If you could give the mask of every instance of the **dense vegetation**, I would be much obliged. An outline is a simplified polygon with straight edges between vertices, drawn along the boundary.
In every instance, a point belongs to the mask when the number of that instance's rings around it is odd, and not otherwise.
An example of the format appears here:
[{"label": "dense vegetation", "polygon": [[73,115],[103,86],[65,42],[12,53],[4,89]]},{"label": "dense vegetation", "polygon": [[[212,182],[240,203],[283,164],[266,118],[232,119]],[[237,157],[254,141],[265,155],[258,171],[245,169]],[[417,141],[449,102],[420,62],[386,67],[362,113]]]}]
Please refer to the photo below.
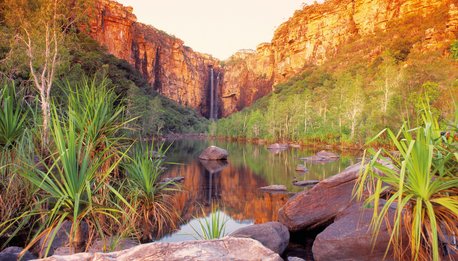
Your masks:
[{"label": "dense vegetation", "polygon": [[[13,242],[29,249],[34,248],[34,253],[44,257],[53,251],[51,244],[61,229],[68,233],[70,248],[74,251],[86,250],[95,240],[110,238],[129,237],[142,241],[157,237],[167,228],[175,226],[171,217],[176,214],[169,206],[168,196],[178,188],[174,182],[163,182],[163,160],[152,156],[154,148],[161,155],[161,147],[157,148],[150,144],[145,145],[144,139],[171,132],[205,131],[207,121],[195,112],[161,96],[152,89],[136,70],[125,61],[115,58],[74,25],[83,22],[80,12],[92,1],[28,1],[0,0],[0,246],[0,250]],[[146,151],[140,144],[149,147]]]},{"label": "dense vegetation", "polygon": [[252,106],[217,122],[216,134],[221,136],[238,137],[253,139],[286,140],[303,142],[312,141],[320,141],[330,143],[363,143],[382,129],[386,127],[398,128],[401,122],[405,119],[415,120],[420,97],[426,93],[430,96],[434,112],[442,118],[450,118],[455,108],[458,84],[455,70],[456,64],[449,58],[434,53],[434,66],[428,66],[425,60],[416,61],[428,67],[421,68],[430,70],[431,76],[420,83],[417,79],[419,72],[394,59],[388,52],[378,58],[368,67],[358,67],[345,71],[332,71],[327,68],[310,67],[302,75],[295,77],[286,83],[277,85],[274,92],[260,99]]},{"label": "dense vegetation", "polygon": [[458,97],[458,41],[434,43],[437,49],[422,48],[422,42],[426,37],[425,32],[429,28],[443,29],[445,25],[443,21],[447,11],[440,9],[426,20],[416,16],[388,23],[386,30],[379,30],[367,37],[352,39],[338,48],[337,54],[320,66],[310,65],[303,69],[303,73],[294,77],[287,82],[276,85],[273,92],[257,101],[254,105],[217,122],[215,135],[250,139],[285,140],[301,142],[351,143],[363,143],[382,129],[389,127],[395,129],[405,120],[416,121],[420,98],[425,94],[429,94],[433,113],[444,119],[450,119],[453,115]]},{"label": "dense vegetation", "polygon": [[[389,139],[396,149],[396,153],[382,149],[378,150],[368,150],[371,158],[359,180],[358,197],[366,199],[367,206],[373,206],[374,210],[371,226],[377,236],[383,223],[390,219],[392,227],[390,231],[392,237],[389,247],[393,248],[398,260],[439,260],[454,249],[452,239],[458,232],[456,221],[458,214],[458,152],[457,142],[458,138],[458,110],[455,115],[455,121],[450,123],[450,130],[444,133],[436,119],[432,114],[427,103],[422,112],[422,125],[410,127],[408,123],[404,123],[399,132],[395,133],[389,129],[383,131],[388,133]],[[370,195],[363,196],[366,192]]]}]

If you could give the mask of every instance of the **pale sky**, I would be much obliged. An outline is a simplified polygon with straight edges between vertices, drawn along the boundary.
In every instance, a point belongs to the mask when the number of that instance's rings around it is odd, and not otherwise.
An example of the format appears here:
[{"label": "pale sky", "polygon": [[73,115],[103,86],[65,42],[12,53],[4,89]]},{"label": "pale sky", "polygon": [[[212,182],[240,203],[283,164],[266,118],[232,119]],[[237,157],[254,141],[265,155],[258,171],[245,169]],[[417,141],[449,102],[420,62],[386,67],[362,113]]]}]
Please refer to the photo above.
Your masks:
[{"label": "pale sky", "polygon": [[303,3],[312,3],[312,0],[212,0],[116,0],[125,5],[132,6],[139,22],[151,25],[183,40],[185,44],[196,51],[210,54],[219,59],[225,59],[240,49],[255,49],[258,44],[271,41],[275,29],[283,22],[293,15],[295,10],[301,9]]}]

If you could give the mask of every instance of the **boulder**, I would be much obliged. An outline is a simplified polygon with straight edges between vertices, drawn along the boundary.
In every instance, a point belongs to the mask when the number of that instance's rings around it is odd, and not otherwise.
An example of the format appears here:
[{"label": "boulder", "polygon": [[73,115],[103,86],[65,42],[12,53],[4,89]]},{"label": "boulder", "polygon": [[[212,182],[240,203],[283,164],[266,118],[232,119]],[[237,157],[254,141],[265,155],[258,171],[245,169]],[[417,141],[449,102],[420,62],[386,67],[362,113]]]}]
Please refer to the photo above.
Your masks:
[{"label": "boulder", "polygon": [[116,252],[106,253],[83,253],[67,256],[53,256],[42,260],[51,261],[71,261],[75,260],[88,261],[96,260],[100,261],[117,260],[121,261],[160,260],[176,261],[187,260],[253,260],[280,261],[284,260],[278,254],[265,247],[259,242],[253,239],[247,238],[241,238],[227,237],[219,240],[199,241],[190,241],[170,243],[152,243],[141,245],[128,249]]},{"label": "boulder", "polygon": [[333,159],[337,159],[341,157],[337,154],[332,152],[328,152],[328,151],[323,150],[321,151],[317,153],[316,152],[316,156],[323,158]]},{"label": "boulder", "polygon": [[285,185],[272,185],[268,186],[262,187],[259,189],[263,190],[268,191],[287,191],[287,189]]},{"label": "boulder", "polygon": [[342,172],[336,175],[321,181],[310,190],[297,193],[294,197],[290,198],[287,202],[279,211],[279,221],[288,227],[289,231],[296,231],[306,229],[313,229],[324,225],[332,221],[340,211],[344,210],[349,204],[352,198],[352,191],[356,180],[359,175],[361,164],[357,164],[347,168]]},{"label": "boulder", "polygon": [[[50,256],[54,254],[54,251],[60,248],[61,253],[71,253],[74,251],[70,251],[69,244],[70,244],[69,240],[69,236],[71,232],[72,226],[72,222],[68,221],[64,221],[59,229],[58,229],[49,249],[47,256]],[[89,228],[86,222],[80,222],[80,231],[76,236],[78,237],[74,239],[74,247],[78,248],[77,250],[84,248],[85,242],[89,235]],[[49,243],[49,238],[44,237],[39,240],[38,246],[37,244],[36,251],[39,256],[44,256]],[[57,228],[53,228],[50,235],[52,235]]]},{"label": "boulder", "polygon": [[215,146],[211,146],[206,149],[200,154],[199,159],[204,160],[226,160],[228,156],[228,152],[224,149]]},{"label": "boulder", "polygon": [[309,186],[313,186],[319,183],[321,181],[317,180],[304,180],[300,181],[295,181],[294,180],[293,185],[302,187]]},{"label": "boulder", "polygon": [[[384,255],[390,239],[390,235],[385,222],[383,222],[373,249],[373,242],[374,234],[370,228],[370,224],[373,214],[373,208],[365,208],[361,203],[356,203],[345,210],[338,215],[335,221],[322,232],[318,234],[314,242],[312,250],[315,260],[320,261],[342,260],[367,261],[383,260]],[[395,212],[395,208],[389,208],[389,215],[391,223]],[[388,253],[386,260],[393,260],[392,253]]]},{"label": "boulder", "polygon": [[304,165],[300,164],[296,166],[296,171],[301,172],[307,172],[308,170]]},{"label": "boulder", "polygon": [[228,166],[228,162],[227,161],[219,160],[211,160],[213,161],[205,160],[200,160],[200,162],[205,169],[211,174],[220,172]]},{"label": "boulder", "polygon": [[290,236],[287,228],[282,224],[278,222],[269,222],[261,224],[257,224],[241,228],[230,234],[230,236],[234,237],[243,238],[249,238],[254,239],[262,243],[266,247],[278,254],[282,254],[288,245]]},{"label": "boulder", "polygon": [[[20,254],[24,249],[20,247],[9,247],[0,252],[0,260],[3,261],[14,261],[19,260],[19,256]],[[35,259],[37,258],[28,251],[26,251],[22,256],[20,260],[22,260],[26,261]]]}]

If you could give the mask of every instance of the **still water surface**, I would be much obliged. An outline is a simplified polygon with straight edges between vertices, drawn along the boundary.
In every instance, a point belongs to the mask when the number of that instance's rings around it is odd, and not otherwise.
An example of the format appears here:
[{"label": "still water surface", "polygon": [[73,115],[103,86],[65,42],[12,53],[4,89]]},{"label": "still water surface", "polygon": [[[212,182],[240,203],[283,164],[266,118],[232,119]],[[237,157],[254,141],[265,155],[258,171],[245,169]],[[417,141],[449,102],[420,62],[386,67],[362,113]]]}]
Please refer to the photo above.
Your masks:
[{"label": "still water surface", "polygon": [[[162,237],[159,242],[173,242],[197,239],[195,230],[200,230],[199,222],[209,218],[212,203],[218,205],[221,212],[221,216],[227,221],[225,233],[229,234],[237,229],[248,225],[278,220],[278,210],[288,199],[292,195],[307,188],[293,186],[293,180],[321,180],[340,172],[357,161],[355,155],[343,153],[339,160],[324,164],[318,164],[304,163],[300,158],[313,155],[319,150],[290,148],[281,152],[272,152],[268,150],[266,145],[261,145],[213,140],[188,140],[174,140],[167,154],[167,161],[178,163],[178,165],[169,165],[165,175],[169,177],[177,177],[181,176],[185,178],[182,184],[182,191],[175,196],[175,206],[181,219],[178,229]],[[226,149],[229,153],[229,158],[227,162],[205,162],[198,159],[199,154],[211,144]],[[285,185],[288,189],[288,193],[272,193],[259,190],[258,188],[270,185]],[[297,164],[303,164],[308,168],[309,172],[303,173],[295,171]]]}]

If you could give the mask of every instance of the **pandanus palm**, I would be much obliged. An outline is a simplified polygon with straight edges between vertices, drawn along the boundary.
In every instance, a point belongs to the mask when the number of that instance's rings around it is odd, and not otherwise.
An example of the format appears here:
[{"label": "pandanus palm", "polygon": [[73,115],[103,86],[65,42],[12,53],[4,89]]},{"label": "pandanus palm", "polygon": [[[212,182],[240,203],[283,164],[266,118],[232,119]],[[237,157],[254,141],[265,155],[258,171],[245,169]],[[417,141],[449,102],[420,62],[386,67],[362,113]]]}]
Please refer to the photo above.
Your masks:
[{"label": "pandanus palm", "polygon": [[[456,141],[454,141],[454,133],[448,137],[441,135],[441,130],[436,120],[432,117],[429,108],[425,106],[426,110],[423,115],[423,125],[414,129],[408,129],[405,124],[397,135],[390,130],[386,130],[393,144],[399,152],[399,157],[390,156],[389,152],[382,150],[372,152],[372,159],[360,178],[358,190],[358,194],[361,198],[366,190],[370,193],[366,201],[374,205],[374,212],[372,227],[377,235],[382,223],[387,216],[390,207],[397,208],[392,227],[390,244],[399,258],[409,258],[413,260],[439,260],[446,254],[441,245],[449,243],[447,239],[458,236],[458,179],[457,175],[458,159],[456,152]],[[387,167],[380,155],[386,155],[391,157],[394,167]],[[378,211],[381,199],[387,200],[384,206]],[[456,129],[451,131],[456,133]]]},{"label": "pandanus palm", "polygon": [[2,89],[0,91],[0,148],[10,148],[16,144],[19,138],[23,135],[25,128],[25,121],[27,114],[24,110],[21,105],[16,98],[16,94],[14,85],[4,84]]},{"label": "pandanus palm", "polygon": [[126,187],[129,191],[131,202],[136,202],[137,213],[139,213],[138,226],[144,228],[140,237],[144,239],[150,239],[164,232],[165,227],[174,227],[174,222],[177,218],[170,201],[170,193],[177,190],[176,183],[171,180],[167,181],[162,180],[165,162],[163,156],[165,152],[162,145],[155,152],[153,144],[149,145],[145,144],[139,144],[133,151],[131,157],[127,159],[123,166],[126,171],[127,181],[128,185]]}]

